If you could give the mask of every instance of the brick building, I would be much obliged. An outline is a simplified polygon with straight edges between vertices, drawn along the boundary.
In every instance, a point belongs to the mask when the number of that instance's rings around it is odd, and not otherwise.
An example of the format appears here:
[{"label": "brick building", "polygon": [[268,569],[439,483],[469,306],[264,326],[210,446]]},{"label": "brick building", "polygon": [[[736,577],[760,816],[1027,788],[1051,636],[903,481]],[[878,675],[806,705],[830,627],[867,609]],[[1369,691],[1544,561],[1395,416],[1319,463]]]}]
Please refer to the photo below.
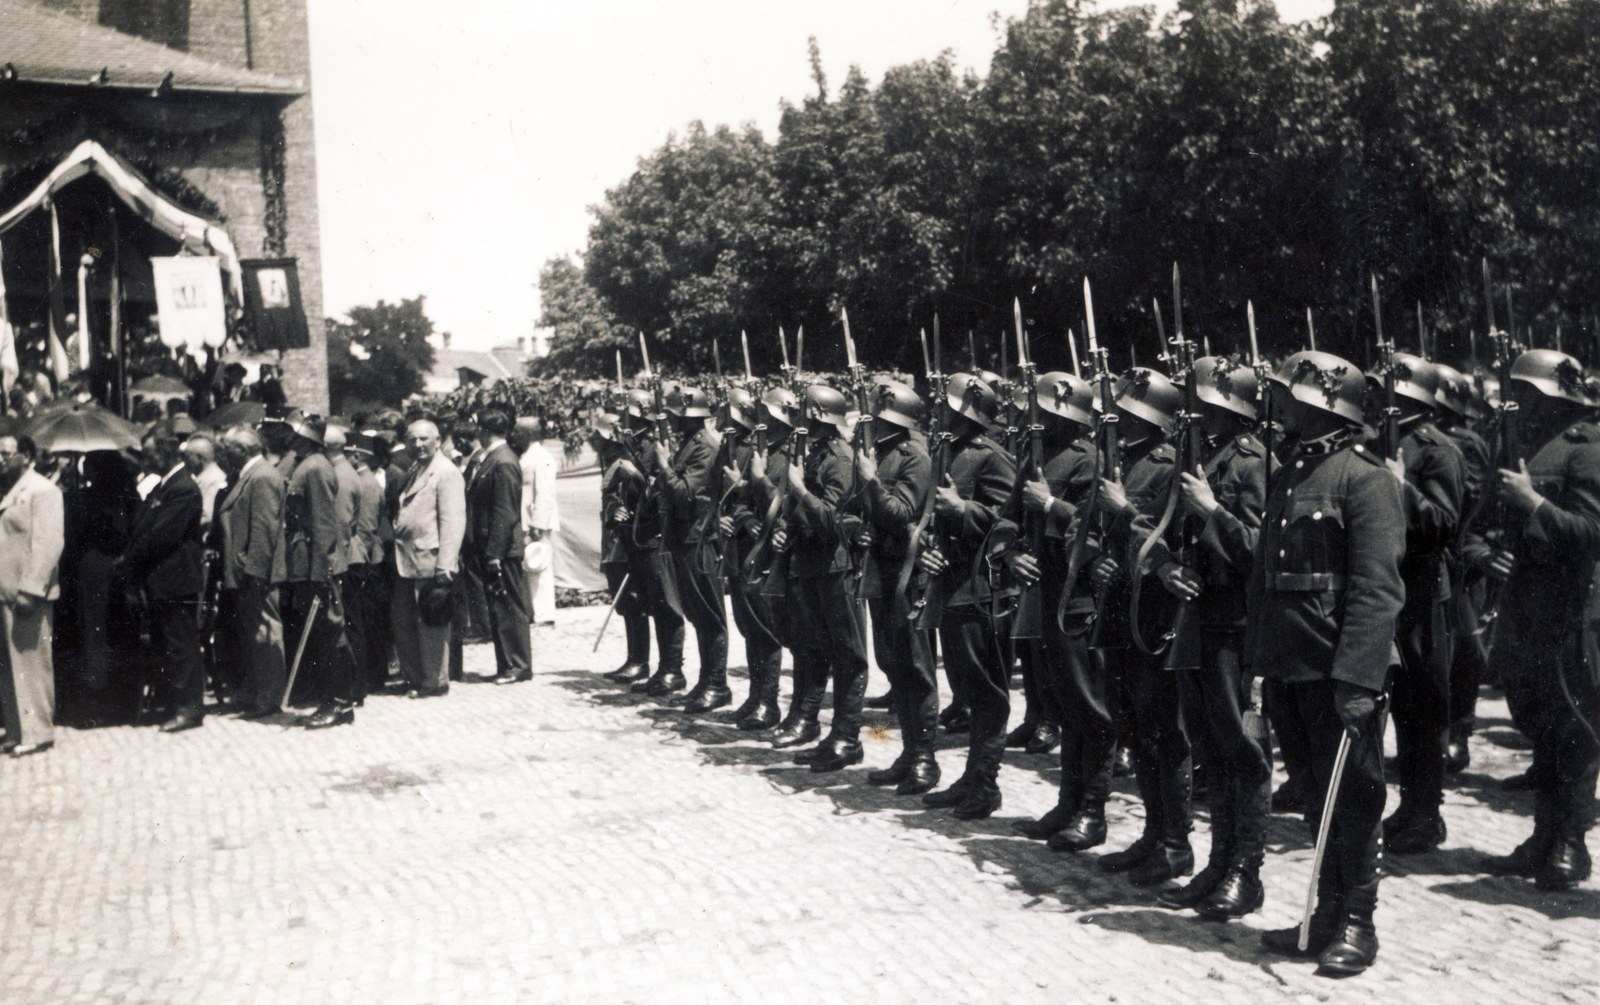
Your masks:
[{"label": "brick building", "polygon": [[[0,0],[0,213],[24,197],[86,140],[94,140],[120,164],[135,171],[159,196],[190,215],[222,228],[243,259],[295,258],[310,345],[283,351],[284,385],[292,403],[325,412],[328,396],[306,0]],[[132,345],[153,325],[154,288],[148,259],[193,244],[187,231],[177,241],[116,197],[103,178],[92,174],[56,192],[63,273],[88,249],[101,250],[87,299],[96,332],[111,325],[113,288],[121,318],[119,329]],[[50,214],[35,212],[0,238],[9,311],[23,349],[34,350],[23,334],[42,336],[49,307]],[[103,249],[117,250],[117,284],[113,286]],[[253,334],[241,324],[234,334],[244,344]]]}]

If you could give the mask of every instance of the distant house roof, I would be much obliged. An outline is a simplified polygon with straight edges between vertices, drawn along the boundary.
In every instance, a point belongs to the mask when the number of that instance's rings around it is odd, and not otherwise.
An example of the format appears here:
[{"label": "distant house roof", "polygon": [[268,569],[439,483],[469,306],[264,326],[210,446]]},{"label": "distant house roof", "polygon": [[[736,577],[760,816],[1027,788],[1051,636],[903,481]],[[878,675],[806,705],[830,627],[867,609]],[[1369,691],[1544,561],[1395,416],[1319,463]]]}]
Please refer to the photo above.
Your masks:
[{"label": "distant house roof", "polygon": [[433,366],[425,381],[426,393],[447,393],[466,383],[479,383],[492,384],[502,379],[520,376],[520,369],[509,368],[492,352],[436,348]]},{"label": "distant house roof", "polygon": [[[29,0],[0,0],[0,70],[20,81],[62,85],[155,89],[171,74],[173,90],[292,95],[306,91],[304,80],[226,66],[66,14],[48,10]],[[105,81],[96,80],[103,69]]]}]

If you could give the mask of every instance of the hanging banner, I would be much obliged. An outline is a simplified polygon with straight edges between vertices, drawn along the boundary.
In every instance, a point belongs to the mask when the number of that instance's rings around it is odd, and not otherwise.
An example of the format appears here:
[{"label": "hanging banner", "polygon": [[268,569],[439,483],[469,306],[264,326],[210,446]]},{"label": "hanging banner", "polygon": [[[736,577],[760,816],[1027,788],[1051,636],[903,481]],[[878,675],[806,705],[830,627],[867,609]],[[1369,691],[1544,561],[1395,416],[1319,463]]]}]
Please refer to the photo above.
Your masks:
[{"label": "hanging banner", "polygon": [[187,347],[193,354],[205,346],[220,347],[226,340],[226,321],[219,261],[213,256],[152,257],[161,342],[170,348]]},{"label": "hanging banner", "polygon": [[241,265],[244,276],[244,297],[246,313],[258,350],[307,349],[311,343],[300,295],[296,258],[244,260]]}]

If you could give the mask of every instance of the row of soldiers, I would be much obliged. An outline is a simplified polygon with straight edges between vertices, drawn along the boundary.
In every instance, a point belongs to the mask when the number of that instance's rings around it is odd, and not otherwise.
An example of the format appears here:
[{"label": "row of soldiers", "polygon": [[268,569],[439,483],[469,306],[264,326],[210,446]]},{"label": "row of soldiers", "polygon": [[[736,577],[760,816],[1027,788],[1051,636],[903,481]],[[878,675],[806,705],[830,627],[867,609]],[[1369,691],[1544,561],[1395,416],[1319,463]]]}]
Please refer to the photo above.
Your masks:
[{"label": "row of soldiers", "polygon": [[[744,703],[716,715],[823,773],[860,763],[868,636],[889,683],[903,751],[866,780],[970,820],[998,811],[1013,670],[1021,666],[1028,706],[1015,746],[1045,726],[1059,731],[1060,793],[1053,810],[1013,826],[1059,852],[1082,852],[1106,842],[1105,808],[1119,744],[1128,747],[1145,812],[1142,836],[1097,864],[1210,919],[1238,918],[1261,907],[1266,822],[1272,805],[1270,720],[1291,783],[1326,851],[1307,928],[1263,933],[1269,950],[1315,959],[1327,975],[1357,974],[1373,962],[1380,853],[1422,854],[1446,839],[1439,809],[1446,771],[1463,767],[1480,680],[1498,680],[1534,749],[1535,833],[1511,855],[1486,859],[1484,869],[1564,890],[1589,877],[1586,833],[1596,781],[1595,690],[1584,617],[1600,542],[1600,429],[1589,420],[1597,404],[1575,359],[1546,349],[1507,355],[1501,381],[1392,351],[1374,375],[1329,352],[1297,352],[1276,367],[1193,353],[1193,343],[1175,338],[1169,374],[1145,366],[1111,374],[1104,349],[1091,343],[1091,375],[1033,372],[1018,323],[1020,373],[940,373],[936,330],[927,402],[907,384],[853,370],[843,390],[788,369],[779,386],[731,386],[720,404],[695,386],[616,388],[615,404],[595,419],[592,441],[603,463],[604,564],[627,635],[627,662],[609,677],[659,699],[683,690],[686,625],[694,626],[701,664],[684,710],[705,715],[730,704],[725,595],[744,643],[751,685]],[[940,790],[935,646],[970,734],[965,772]],[[1207,782],[1212,838],[1209,862],[1193,871],[1191,786],[1196,759]],[[1386,820],[1382,740],[1391,713],[1397,732],[1401,804]],[[793,657],[793,693],[780,719],[780,650]],[[818,715],[831,679],[833,720],[823,737]],[[1510,448],[1503,425],[1515,410],[1522,445]]]}]

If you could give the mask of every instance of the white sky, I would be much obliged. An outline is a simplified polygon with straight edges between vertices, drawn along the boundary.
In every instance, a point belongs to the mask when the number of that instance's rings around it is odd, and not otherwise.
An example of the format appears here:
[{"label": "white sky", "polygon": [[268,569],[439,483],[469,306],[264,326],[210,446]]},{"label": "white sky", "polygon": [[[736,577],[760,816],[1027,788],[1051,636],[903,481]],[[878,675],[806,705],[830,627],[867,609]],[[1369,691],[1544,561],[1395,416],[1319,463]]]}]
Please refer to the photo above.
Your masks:
[{"label": "white sky", "polygon": [[[754,122],[773,140],[782,97],[796,102],[812,91],[806,37],[817,35],[831,88],[854,62],[876,82],[887,68],[954,49],[958,64],[986,72],[997,38],[990,15],[1020,16],[1027,0],[695,0],[668,4],[655,0],[476,0],[448,5],[428,0],[309,0],[326,312],[336,317],[355,305],[426,294],[428,315],[462,347],[483,348],[530,334],[537,315],[536,273],[546,258],[583,249],[590,220],[586,209],[631,173],[636,161],[695,118],[713,124]],[[1279,0],[1283,17],[1311,18],[1331,10],[1331,0]]]}]

